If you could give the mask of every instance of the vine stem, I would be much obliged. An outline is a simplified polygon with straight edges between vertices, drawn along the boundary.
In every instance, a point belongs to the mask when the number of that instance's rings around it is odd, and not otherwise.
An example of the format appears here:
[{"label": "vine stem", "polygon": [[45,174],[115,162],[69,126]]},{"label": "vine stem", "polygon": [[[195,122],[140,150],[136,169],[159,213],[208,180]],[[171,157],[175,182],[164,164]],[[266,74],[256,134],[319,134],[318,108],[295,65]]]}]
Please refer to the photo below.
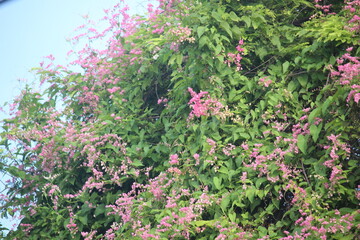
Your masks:
[{"label": "vine stem", "polygon": [[302,160],[301,159],[302,170],[306,180],[310,187],[310,182],[307,175],[304,165]]}]

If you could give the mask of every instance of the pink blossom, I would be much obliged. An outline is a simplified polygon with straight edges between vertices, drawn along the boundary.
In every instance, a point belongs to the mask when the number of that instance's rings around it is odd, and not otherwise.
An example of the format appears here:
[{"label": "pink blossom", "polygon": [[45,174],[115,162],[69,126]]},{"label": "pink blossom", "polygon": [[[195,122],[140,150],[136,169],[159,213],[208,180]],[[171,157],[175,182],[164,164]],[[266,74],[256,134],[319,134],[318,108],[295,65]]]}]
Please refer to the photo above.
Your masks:
[{"label": "pink blossom", "polygon": [[165,103],[163,104],[167,105],[166,104],[168,101],[168,99],[166,98],[160,97],[162,98],[158,99],[157,104]]},{"label": "pink blossom", "polygon": [[245,182],[247,178],[247,172],[242,172],[242,174],[241,181]]},{"label": "pink blossom", "polygon": [[207,142],[211,147],[211,148],[208,153],[210,154],[208,155],[211,155],[215,153],[216,143],[215,141],[209,138],[207,138],[206,142],[207,140]]},{"label": "pink blossom", "polygon": [[235,149],[235,146],[231,144],[228,144],[227,146],[222,149],[224,154],[227,156],[231,156],[232,155],[231,151]]},{"label": "pink blossom", "polygon": [[166,221],[170,220],[170,216],[167,216],[161,219],[159,227],[163,226],[165,227],[169,227],[173,226]]},{"label": "pink blossom", "polygon": [[241,46],[244,44],[244,40],[242,38],[240,41],[239,39],[238,46],[236,48],[238,52],[244,52],[244,50]]},{"label": "pink blossom", "polygon": [[245,150],[249,150],[249,148],[248,144],[243,143],[242,145],[241,143],[241,147]]},{"label": "pink blossom", "polygon": [[175,42],[177,43],[181,43],[187,41],[191,43],[195,41],[195,39],[194,37],[190,37],[192,32],[192,30],[191,29],[187,27],[178,26],[175,28],[171,28],[169,31],[169,32],[174,39],[175,37]]},{"label": "pink blossom", "polygon": [[272,82],[272,80],[267,78],[268,77],[263,77],[265,78],[260,78],[259,80],[259,84],[265,86],[265,87],[269,87]]},{"label": "pink blossom", "polygon": [[170,167],[167,171],[170,173],[172,173],[176,175],[181,175],[182,173],[180,169],[176,167]]},{"label": "pink blossom", "polygon": [[360,97],[360,93],[356,93],[355,95],[354,93],[353,99],[354,97],[354,102],[359,103]]},{"label": "pink blossom", "polygon": [[196,153],[193,155],[193,156],[196,161],[195,165],[199,165],[200,163],[200,155]]},{"label": "pink blossom", "polygon": [[168,162],[172,165],[177,164],[179,164],[178,157],[178,155],[176,154],[174,154],[170,156],[170,161]]},{"label": "pink blossom", "polygon": [[189,119],[195,118],[194,117],[194,116],[198,117],[202,116],[217,115],[219,114],[221,109],[225,107],[219,102],[215,99],[210,98],[210,97],[207,92],[203,92],[197,93],[191,88],[187,88],[190,93],[192,97],[188,103],[192,109],[192,110],[189,115]]}]

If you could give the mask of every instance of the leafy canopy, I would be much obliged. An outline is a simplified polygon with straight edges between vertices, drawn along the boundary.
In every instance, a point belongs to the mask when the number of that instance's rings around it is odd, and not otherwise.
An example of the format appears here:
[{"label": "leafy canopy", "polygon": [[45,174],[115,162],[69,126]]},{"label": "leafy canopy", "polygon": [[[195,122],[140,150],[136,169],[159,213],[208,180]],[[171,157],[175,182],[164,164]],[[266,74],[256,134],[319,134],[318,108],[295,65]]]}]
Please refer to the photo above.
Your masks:
[{"label": "leafy canopy", "polygon": [[1,138],[2,151],[1,170],[14,177],[7,185],[7,195],[2,197],[2,216],[21,214],[22,219],[18,228],[8,234],[7,239],[312,239],[354,239],[360,235],[359,193],[359,112],[360,88],[359,37],[360,1],[315,1],[297,0],[285,1],[259,0],[255,1],[219,0],[159,0],[158,6],[149,5],[147,16],[129,16],[122,3],[105,12],[110,27],[103,33],[86,27],[89,39],[108,38],[105,49],[86,48],[79,52],[73,64],[80,66],[84,72],[75,72],[50,64],[38,69],[39,80],[46,83],[46,90],[38,92],[29,85],[11,105],[11,118],[3,120]]}]

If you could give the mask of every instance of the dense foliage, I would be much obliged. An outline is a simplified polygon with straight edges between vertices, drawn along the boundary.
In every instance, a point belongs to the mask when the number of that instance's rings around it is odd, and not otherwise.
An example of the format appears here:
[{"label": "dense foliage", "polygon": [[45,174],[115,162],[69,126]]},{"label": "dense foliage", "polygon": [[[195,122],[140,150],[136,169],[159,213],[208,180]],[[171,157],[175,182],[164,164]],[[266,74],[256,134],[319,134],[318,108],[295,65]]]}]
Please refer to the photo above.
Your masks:
[{"label": "dense foliage", "polygon": [[39,78],[47,88],[39,93],[29,85],[11,105],[12,117],[3,121],[1,170],[13,176],[2,199],[2,214],[6,216],[18,213],[23,217],[19,227],[8,234],[7,239],[332,239],[356,239],[360,234],[359,202],[360,198],[359,106],[360,96],[360,47],[360,1],[260,0],[159,0],[159,7],[148,6],[148,15],[130,17],[121,3],[105,13],[110,27],[103,32],[84,27],[90,42],[100,38],[108,38],[106,48],[99,50],[88,46],[78,54],[74,65],[81,66],[84,72],[78,73],[50,64],[38,70]]}]

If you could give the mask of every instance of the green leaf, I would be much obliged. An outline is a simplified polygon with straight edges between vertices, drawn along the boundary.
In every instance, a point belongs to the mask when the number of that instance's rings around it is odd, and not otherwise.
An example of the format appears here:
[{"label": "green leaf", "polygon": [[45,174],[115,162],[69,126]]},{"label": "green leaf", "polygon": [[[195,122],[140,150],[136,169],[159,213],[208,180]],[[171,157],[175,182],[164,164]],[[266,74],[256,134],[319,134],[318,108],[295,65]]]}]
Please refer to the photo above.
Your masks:
[{"label": "green leaf", "polygon": [[218,170],[218,172],[223,173],[227,175],[229,174],[229,172],[228,168],[227,168],[224,166],[222,167]]},{"label": "green leaf", "polygon": [[229,96],[228,100],[229,98],[229,102],[233,102],[234,97],[236,96],[237,92],[235,88],[231,88],[231,90],[229,92]]},{"label": "green leaf", "polygon": [[243,29],[242,29],[237,26],[233,26],[231,32],[232,30],[232,32],[235,36],[233,37],[240,38],[243,36]]},{"label": "green leaf", "polygon": [[317,163],[317,159],[311,158],[305,158],[307,159],[303,159],[302,162],[305,164],[310,165],[315,163],[316,161]]},{"label": "green leaf", "polygon": [[255,193],[255,189],[249,188],[248,188],[245,193],[246,197],[248,198],[251,203],[255,202],[254,201]]},{"label": "green leaf", "polygon": [[309,115],[308,120],[311,124],[312,123],[315,117],[320,117],[319,114],[321,110],[321,108],[314,108],[316,109],[312,110],[310,114]]},{"label": "green leaf", "polygon": [[262,237],[266,236],[267,234],[267,229],[265,227],[261,226],[259,226],[257,230],[259,231],[259,236]]},{"label": "green leaf", "polygon": [[291,64],[287,61],[282,64],[283,73],[286,73],[290,65]]},{"label": "green leaf", "polygon": [[220,190],[221,188],[222,179],[215,176],[213,179],[213,183],[214,183],[216,189]]},{"label": "green leaf", "polygon": [[228,214],[228,216],[231,222],[235,222],[236,218],[236,214],[232,209]]},{"label": "green leaf", "polygon": [[299,76],[297,79],[299,82],[301,86],[305,88],[307,84],[308,80],[308,75],[301,75],[303,76]]},{"label": "green leaf", "polygon": [[178,54],[176,58],[176,62],[180,67],[181,65],[183,60],[183,56],[184,55],[180,54],[179,55]]},{"label": "green leaf", "polygon": [[302,152],[305,154],[307,149],[307,138],[303,135],[298,135],[297,140],[297,145],[298,147],[301,151]]},{"label": "green leaf", "polygon": [[268,53],[267,48],[263,47],[259,47],[255,49],[255,53],[261,58],[259,59],[264,59],[265,56],[269,54]]},{"label": "green leaf", "polygon": [[216,46],[215,49],[215,55],[221,54],[220,53],[222,49],[222,46],[220,44]]},{"label": "green leaf", "polygon": [[[131,164],[132,166],[139,167],[144,166],[142,162],[138,159],[134,159]],[[145,148],[149,148],[147,145]],[[145,153],[145,150],[144,151]]]},{"label": "green leaf", "polygon": [[329,105],[333,103],[334,101],[333,96],[329,96],[323,104],[322,107],[322,114],[325,114],[327,109],[328,109]]},{"label": "green leaf", "polygon": [[217,13],[219,12],[213,11],[212,11],[211,15],[213,15],[211,16],[219,22],[223,21],[222,20],[221,14]]},{"label": "green leaf", "polygon": [[258,178],[255,183],[256,188],[259,189],[262,183],[267,181],[267,178]]},{"label": "green leaf", "polygon": [[354,209],[350,208],[344,207],[339,209],[340,213],[344,215],[349,213],[353,213],[354,211]]},{"label": "green leaf", "polygon": [[232,13],[231,11],[229,15],[231,20],[236,22],[240,21],[240,19],[236,14],[236,13],[232,11]]},{"label": "green leaf", "polygon": [[227,197],[223,198],[220,204],[220,206],[223,212],[226,212],[227,207],[228,208],[230,201],[230,196],[225,196]]},{"label": "green leaf", "polygon": [[287,88],[290,92],[293,92],[297,87],[297,82],[295,81],[290,81]]},{"label": "green leaf", "polygon": [[241,133],[239,134],[242,138],[247,139],[251,138],[249,137],[251,136],[247,133]]},{"label": "green leaf", "polygon": [[102,205],[97,206],[94,213],[95,217],[96,217],[101,214],[105,213],[105,204],[100,204]]},{"label": "green leaf", "polygon": [[168,65],[173,65],[174,63],[176,59],[177,61],[177,55],[172,55],[168,62]]},{"label": "green leaf", "polygon": [[317,142],[318,136],[319,138],[319,133],[320,133],[322,128],[322,124],[321,124],[317,126],[315,125],[311,125],[310,128],[310,133],[312,137],[314,142]]},{"label": "green leaf", "polygon": [[84,225],[87,225],[88,221],[88,217],[86,216],[77,216],[78,220]]},{"label": "green leaf", "polygon": [[202,34],[203,35],[207,28],[203,26],[199,26],[197,29],[198,38],[201,38]]},{"label": "green leaf", "polygon": [[251,18],[247,16],[242,16],[241,19],[242,20],[246,23],[247,27],[250,27],[251,25]]},{"label": "green leaf", "polygon": [[201,49],[204,45],[208,45],[209,41],[210,41],[208,37],[206,36],[202,36],[199,41],[199,46]]},{"label": "green leaf", "polygon": [[232,37],[233,36],[230,25],[225,21],[223,21],[220,23],[220,27],[224,29],[228,34],[232,39]]},{"label": "green leaf", "polygon": [[191,224],[193,224],[198,227],[205,226],[203,225],[207,226],[212,227],[214,223],[215,220],[202,220],[200,221],[192,221]]},{"label": "green leaf", "polygon": [[18,177],[22,179],[24,179],[26,177],[26,173],[24,171],[20,170],[16,167],[12,166],[10,166],[7,170],[9,173],[16,177]]},{"label": "green leaf", "polygon": [[278,35],[274,35],[271,39],[271,43],[276,46],[277,46],[278,49],[282,48],[281,47],[280,39]]}]

